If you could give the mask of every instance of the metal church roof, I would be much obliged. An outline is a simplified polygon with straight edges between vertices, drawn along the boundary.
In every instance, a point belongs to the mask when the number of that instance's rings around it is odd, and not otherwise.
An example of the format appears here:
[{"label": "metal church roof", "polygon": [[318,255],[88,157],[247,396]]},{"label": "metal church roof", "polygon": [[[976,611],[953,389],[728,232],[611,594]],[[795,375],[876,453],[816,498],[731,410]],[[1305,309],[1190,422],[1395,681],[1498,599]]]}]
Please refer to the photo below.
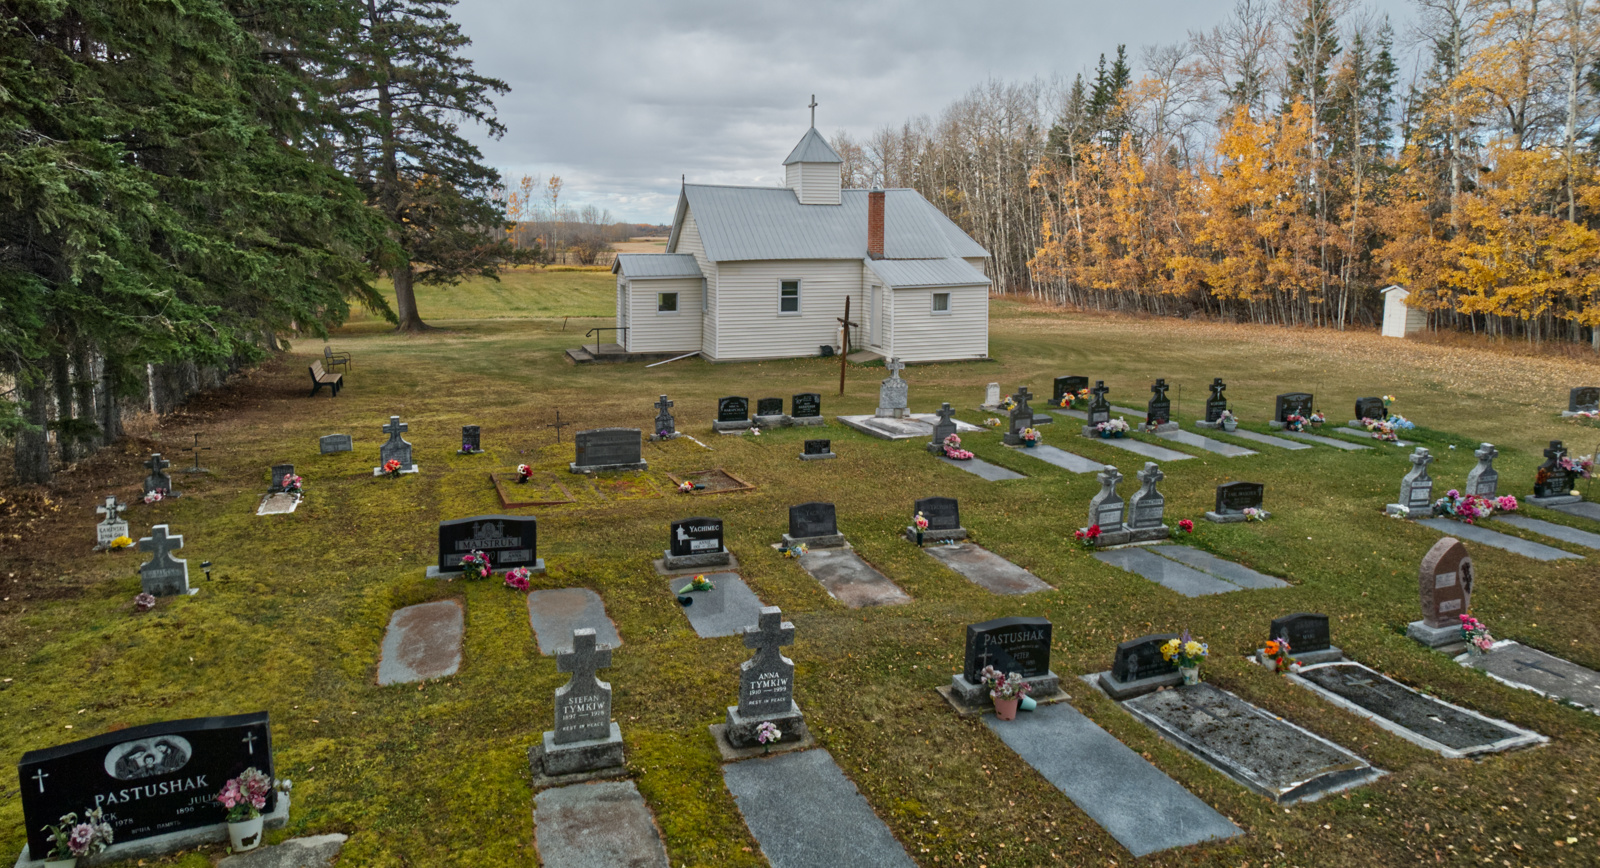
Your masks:
[{"label": "metal church roof", "polygon": [[842,159],[813,126],[806,133],[782,164],[786,166],[795,163],[805,162],[814,163],[843,163]]},{"label": "metal church roof", "polygon": [[952,257],[940,259],[864,259],[866,266],[888,286],[893,288],[989,285],[990,280],[983,273],[962,259]]},{"label": "metal church roof", "polygon": [[685,254],[650,253],[646,254],[618,254],[612,270],[630,279],[701,278],[703,275],[693,255]]}]

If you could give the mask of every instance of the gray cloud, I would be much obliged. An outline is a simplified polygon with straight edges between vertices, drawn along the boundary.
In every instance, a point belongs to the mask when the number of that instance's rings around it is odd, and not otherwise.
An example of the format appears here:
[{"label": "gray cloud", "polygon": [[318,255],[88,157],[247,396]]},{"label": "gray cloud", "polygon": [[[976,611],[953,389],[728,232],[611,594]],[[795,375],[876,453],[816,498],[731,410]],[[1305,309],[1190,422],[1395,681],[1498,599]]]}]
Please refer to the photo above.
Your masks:
[{"label": "gray cloud", "polygon": [[[936,116],[948,103],[987,79],[1071,78],[1123,43],[1136,62],[1143,46],[1177,42],[1222,20],[1232,3],[1198,0],[959,3],[952,0],[869,0],[626,2],[537,3],[530,0],[462,0],[453,13],[475,44],[467,50],[480,72],[508,81],[513,91],[496,102],[508,132],[500,141],[477,137],[489,163],[515,175],[563,176],[566,200],[608,208],[618,220],[669,222],[681,175],[706,183],[779,184],[782,160],[808,127],[807,101],[817,94],[817,127],[827,135],[844,128],[857,137],[919,115]],[[1373,5],[1397,18],[1408,15],[1401,0],[1381,0]]]}]

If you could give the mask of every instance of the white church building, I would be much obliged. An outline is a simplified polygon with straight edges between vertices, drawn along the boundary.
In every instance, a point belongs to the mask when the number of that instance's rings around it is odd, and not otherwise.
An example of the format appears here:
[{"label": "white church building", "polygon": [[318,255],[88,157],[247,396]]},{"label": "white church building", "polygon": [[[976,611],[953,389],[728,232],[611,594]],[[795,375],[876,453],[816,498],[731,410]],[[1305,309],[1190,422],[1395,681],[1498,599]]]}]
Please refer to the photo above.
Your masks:
[{"label": "white church building", "polygon": [[616,260],[618,341],[628,353],[696,352],[713,361],[817,356],[824,345],[839,349],[839,321],[850,298],[851,351],[866,350],[912,363],[987,358],[990,281],[983,270],[989,253],[916,191],[842,189],[841,159],[813,126],[785,160],[785,187],[756,187],[683,184],[665,254],[619,254]]}]

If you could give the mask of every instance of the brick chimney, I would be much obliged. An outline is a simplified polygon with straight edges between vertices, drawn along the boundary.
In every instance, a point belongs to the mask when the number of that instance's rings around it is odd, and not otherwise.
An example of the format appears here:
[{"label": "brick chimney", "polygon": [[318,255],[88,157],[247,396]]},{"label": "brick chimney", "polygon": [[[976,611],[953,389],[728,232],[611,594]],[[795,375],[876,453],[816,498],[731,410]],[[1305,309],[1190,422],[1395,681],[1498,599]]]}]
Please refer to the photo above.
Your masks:
[{"label": "brick chimney", "polygon": [[868,256],[875,260],[884,258],[884,225],[885,191],[875,188],[869,192],[868,201],[867,248]]}]

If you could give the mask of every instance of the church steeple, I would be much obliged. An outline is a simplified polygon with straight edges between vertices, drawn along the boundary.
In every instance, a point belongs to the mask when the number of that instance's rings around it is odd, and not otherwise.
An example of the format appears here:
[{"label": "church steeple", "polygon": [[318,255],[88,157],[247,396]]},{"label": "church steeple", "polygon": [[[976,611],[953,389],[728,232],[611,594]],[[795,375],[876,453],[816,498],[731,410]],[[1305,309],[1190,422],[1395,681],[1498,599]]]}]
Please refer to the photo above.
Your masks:
[{"label": "church steeple", "polygon": [[817,105],[814,94],[808,107],[811,111],[812,125],[784,161],[786,181],[785,186],[795,190],[801,204],[838,205],[841,201],[842,176],[841,171],[843,160],[815,128],[815,110]]}]

